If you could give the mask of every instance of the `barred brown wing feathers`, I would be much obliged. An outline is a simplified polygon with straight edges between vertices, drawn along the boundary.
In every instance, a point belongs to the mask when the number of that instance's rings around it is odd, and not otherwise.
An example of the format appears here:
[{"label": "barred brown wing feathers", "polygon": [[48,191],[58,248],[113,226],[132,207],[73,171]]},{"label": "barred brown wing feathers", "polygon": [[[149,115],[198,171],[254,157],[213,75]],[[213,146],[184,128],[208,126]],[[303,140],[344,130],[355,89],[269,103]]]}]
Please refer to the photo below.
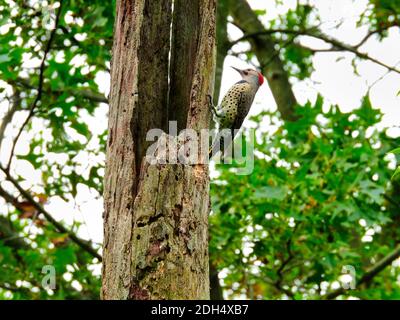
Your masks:
[{"label": "barred brown wing feathers", "polygon": [[[217,136],[212,145],[209,151],[209,155],[216,154],[219,150],[224,151],[224,138],[228,139],[232,142],[237,132],[241,127],[248,113],[254,98],[255,92],[251,85],[245,81],[240,81],[230,88],[222,100],[220,109],[221,115],[219,123],[219,130],[230,129],[230,137],[225,136]],[[227,148],[228,146],[230,143],[227,144]]]}]

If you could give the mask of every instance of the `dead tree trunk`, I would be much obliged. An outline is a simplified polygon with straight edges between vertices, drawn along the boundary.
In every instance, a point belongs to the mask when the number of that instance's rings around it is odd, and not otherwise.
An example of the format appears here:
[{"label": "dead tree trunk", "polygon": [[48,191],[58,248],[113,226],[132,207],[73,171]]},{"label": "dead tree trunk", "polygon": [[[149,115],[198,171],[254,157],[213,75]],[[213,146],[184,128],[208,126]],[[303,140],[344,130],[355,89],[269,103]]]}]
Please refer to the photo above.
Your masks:
[{"label": "dead tree trunk", "polygon": [[[209,299],[208,242],[209,181],[208,164],[151,164],[143,159],[149,144],[145,139],[149,129],[157,128],[166,129],[168,120],[179,120],[179,127],[184,127],[182,119],[186,119],[185,127],[197,131],[209,127],[210,117],[207,95],[212,94],[214,66],[215,26],[215,0],[174,1],[174,14],[172,10],[172,0],[118,0],[117,5],[111,73],[110,109],[104,199],[104,238],[102,299]],[[180,34],[179,24],[184,16],[192,18],[185,21],[184,32]],[[169,62],[171,24],[173,37],[170,69]],[[200,154],[200,158],[204,158],[206,154]]]}]

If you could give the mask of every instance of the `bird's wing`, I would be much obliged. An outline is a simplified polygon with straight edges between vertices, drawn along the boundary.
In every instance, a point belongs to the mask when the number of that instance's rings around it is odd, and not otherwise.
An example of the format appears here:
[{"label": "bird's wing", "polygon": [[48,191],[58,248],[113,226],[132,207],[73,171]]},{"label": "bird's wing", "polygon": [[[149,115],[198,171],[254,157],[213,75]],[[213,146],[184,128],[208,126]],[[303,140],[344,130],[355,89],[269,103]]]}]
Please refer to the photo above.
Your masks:
[{"label": "bird's wing", "polygon": [[[220,110],[221,114],[220,121],[220,129],[230,129],[232,142],[237,131],[241,126],[244,120],[247,115],[252,102],[251,96],[245,93],[248,85],[250,85],[245,81],[240,81],[230,88],[224,97],[221,103]],[[213,146],[210,150],[210,154],[216,148],[220,148],[222,151],[224,143],[223,137],[217,137],[213,144]]]},{"label": "bird's wing", "polygon": [[245,119],[248,114],[250,109],[253,102],[254,96],[248,92],[243,92],[240,97],[238,104],[238,110],[231,129],[232,134],[232,138],[233,140],[235,136],[239,130],[242,126]]},{"label": "bird's wing", "polygon": [[246,81],[240,81],[232,86],[223,97],[220,107],[221,120],[220,124],[222,128],[231,128],[235,120],[238,110],[239,102],[241,94],[245,89]]},{"label": "bird's wing", "polygon": [[232,142],[237,132],[235,132],[235,130],[239,130],[241,127],[243,122],[246,115],[243,117],[242,113],[240,109],[243,99],[244,94],[241,92],[239,97],[238,100],[237,110],[237,114],[234,120],[233,124],[231,128],[231,132],[232,140]]}]

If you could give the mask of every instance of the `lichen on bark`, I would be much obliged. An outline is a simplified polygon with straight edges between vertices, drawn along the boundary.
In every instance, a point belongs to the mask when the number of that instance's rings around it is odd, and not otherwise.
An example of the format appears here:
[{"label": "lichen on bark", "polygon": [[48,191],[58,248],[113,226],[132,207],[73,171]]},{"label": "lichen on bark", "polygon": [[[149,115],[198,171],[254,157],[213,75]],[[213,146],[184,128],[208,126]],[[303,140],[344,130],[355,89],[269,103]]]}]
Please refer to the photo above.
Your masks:
[{"label": "lichen on bark", "polygon": [[[171,74],[176,71],[168,68],[169,40],[172,15],[171,0],[154,1],[146,0],[119,0],[117,4],[111,76],[110,106],[104,200],[104,241],[102,299],[209,299],[208,258],[208,233],[209,187],[208,166],[197,164],[151,164],[143,159],[149,144],[146,140],[146,134],[149,129],[158,128],[164,129],[171,115],[165,106],[169,92],[185,90],[181,95],[187,103],[187,108],[180,107],[174,114],[186,119],[186,128],[193,129],[197,132],[209,126],[210,118],[207,95],[212,93],[215,58],[215,0],[200,0],[187,3],[178,11],[179,0],[173,6],[181,16],[188,10],[199,19],[192,19],[196,33],[185,33],[191,39],[181,39],[185,43],[195,44],[197,50],[189,56],[182,57],[192,67],[184,75],[189,85],[180,79],[172,88],[168,86],[168,69]],[[203,164],[205,154],[199,154]]]}]

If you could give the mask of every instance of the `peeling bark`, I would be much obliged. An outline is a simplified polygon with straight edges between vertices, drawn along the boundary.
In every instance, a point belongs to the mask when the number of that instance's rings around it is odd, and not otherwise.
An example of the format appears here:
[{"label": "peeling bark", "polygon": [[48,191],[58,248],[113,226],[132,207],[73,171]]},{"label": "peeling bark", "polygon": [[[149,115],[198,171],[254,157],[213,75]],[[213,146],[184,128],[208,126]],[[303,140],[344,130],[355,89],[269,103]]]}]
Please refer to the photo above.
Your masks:
[{"label": "peeling bark", "polygon": [[[185,127],[198,131],[209,126],[210,116],[207,94],[212,93],[214,69],[215,23],[215,0],[201,0],[190,2],[175,1],[174,6],[176,12],[185,12],[187,8],[198,15],[198,19],[192,19],[188,28],[197,32],[185,34],[192,39],[182,39],[185,44],[189,43],[193,54],[183,56],[181,61],[190,67],[183,75],[185,80],[174,81],[173,87],[168,88],[168,61],[171,15],[171,0],[154,1],[148,0],[119,0],[117,5],[111,77],[109,125],[104,200],[104,243],[102,299],[209,299],[208,254],[209,178],[207,165],[165,164],[151,164],[143,159],[149,144],[145,139],[148,130],[154,128],[165,128],[170,115],[166,107],[168,91],[178,93],[182,99],[179,114],[185,118]],[[173,63],[170,69],[170,75],[177,74]],[[208,154],[199,155],[203,160]]]},{"label": "peeling bark", "polygon": [[208,216],[209,204],[203,196],[208,194],[209,185],[208,170],[207,166],[187,166],[179,164],[169,164],[151,165],[145,162],[142,171],[139,192],[136,198],[134,206],[133,250],[132,259],[134,268],[133,275],[135,285],[130,292],[133,298],[138,299],[142,298],[144,294],[143,289],[147,290],[148,297],[154,299],[208,299]]}]

